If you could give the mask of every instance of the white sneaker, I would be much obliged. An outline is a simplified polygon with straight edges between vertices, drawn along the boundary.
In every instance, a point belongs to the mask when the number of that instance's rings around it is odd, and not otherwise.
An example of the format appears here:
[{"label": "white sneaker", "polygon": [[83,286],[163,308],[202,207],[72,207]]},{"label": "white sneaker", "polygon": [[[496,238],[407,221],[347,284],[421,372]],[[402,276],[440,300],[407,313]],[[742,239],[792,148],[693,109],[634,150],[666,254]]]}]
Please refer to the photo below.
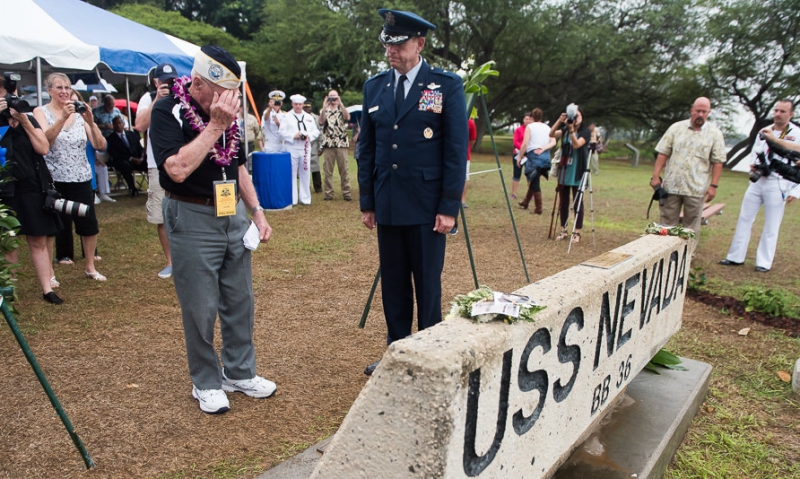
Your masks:
[{"label": "white sneaker", "polygon": [[199,406],[202,411],[209,414],[218,414],[226,412],[231,408],[225,392],[221,389],[209,389],[203,390],[196,388],[193,384],[192,396],[199,401]]},{"label": "white sneaker", "polygon": [[102,201],[111,202],[116,202],[116,200],[105,194],[100,194],[99,197]]},{"label": "white sneaker", "polygon": [[167,279],[171,277],[173,273],[173,267],[170,265],[171,266],[167,266],[158,273],[158,277],[162,279]]},{"label": "white sneaker", "polygon": [[276,383],[259,376],[250,379],[238,380],[232,380],[227,378],[223,369],[222,378],[222,390],[230,392],[241,392],[251,397],[258,398],[267,398],[273,395],[277,389]]},{"label": "white sneaker", "polygon": [[94,203],[96,205],[101,203],[101,200],[97,194],[95,194],[95,198]]}]

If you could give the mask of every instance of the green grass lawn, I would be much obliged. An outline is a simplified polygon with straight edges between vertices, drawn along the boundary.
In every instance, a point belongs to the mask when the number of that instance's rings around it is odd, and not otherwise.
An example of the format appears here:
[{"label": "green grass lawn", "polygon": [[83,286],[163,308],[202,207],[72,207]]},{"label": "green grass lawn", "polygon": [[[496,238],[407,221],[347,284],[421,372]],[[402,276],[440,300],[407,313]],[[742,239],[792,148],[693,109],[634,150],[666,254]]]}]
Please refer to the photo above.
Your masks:
[{"label": "green grass lawn", "polygon": [[[377,265],[375,235],[361,225],[357,202],[341,202],[337,174],[336,201],[324,202],[315,194],[312,206],[267,214],[275,231],[272,241],[253,255],[253,280],[260,320],[256,340],[264,362],[281,383],[281,395],[270,403],[249,403],[223,418],[230,424],[222,429],[198,414],[188,395],[179,311],[172,282],[155,278],[164,261],[152,226],[144,220],[144,200],[122,198],[116,203],[99,205],[101,270],[110,282],[98,285],[83,278],[82,264],[56,267],[66,304],[58,309],[43,303],[25,244],[20,245],[19,321],[93,455],[106,468],[92,473],[93,477],[154,477],[170,479],[202,477],[249,478],[334,432],[366,379],[360,371],[383,352],[385,335],[377,299],[365,330],[356,328]],[[708,478],[800,478],[800,401],[776,373],[791,370],[800,353],[800,340],[688,300],[692,315],[666,347],[677,354],[710,363],[713,367],[710,392],[665,476],[671,479]],[[795,240],[800,234],[800,202],[786,207],[775,263],[769,274],[754,273],[754,256],[763,223],[763,212],[756,221],[745,266],[730,269],[717,264],[727,253],[748,179],[747,175],[724,171],[716,201],[726,204],[722,215],[715,216],[702,229],[692,266],[707,276],[706,290],[739,298],[751,287],[771,288],[785,296],[786,310],[795,315],[800,307],[800,251]],[[70,444],[38,389],[7,328],[0,328],[0,367],[8,371],[0,397],[9,412],[0,441],[0,477],[83,477]],[[657,205],[646,220],[652,162],[643,149],[640,167],[632,168],[625,150],[616,148],[618,159],[604,154],[588,200],[583,242],[567,258],[575,264],[637,238],[649,221],[658,221]],[[480,282],[508,292],[527,284],[510,224],[509,212],[497,171],[473,175],[468,184],[467,213]],[[563,258],[566,245],[546,240],[555,184],[543,181],[545,214],[540,217],[511,204],[531,283],[563,269],[552,264],[553,257]],[[473,287],[462,233],[449,242],[443,289],[443,303]],[[473,174],[497,168],[488,137],[471,165]],[[154,408],[117,410],[116,399],[140,393],[161,406]],[[498,136],[504,185],[511,188],[510,136]],[[304,344],[308,331],[342,346],[332,351],[315,342]],[[169,375],[178,388],[167,388],[153,382],[152,372]],[[323,391],[307,391],[299,376],[325,384]],[[205,434],[226,447],[201,445]],[[59,470],[42,470],[45,455]],[[269,307],[289,303],[276,318]],[[355,161],[351,161],[351,181],[357,190]],[[328,403],[313,403],[317,395],[325,393]],[[736,333],[745,327],[753,327],[747,337]],[[259,428],[257,434],[243,434],[249,428]]]}]

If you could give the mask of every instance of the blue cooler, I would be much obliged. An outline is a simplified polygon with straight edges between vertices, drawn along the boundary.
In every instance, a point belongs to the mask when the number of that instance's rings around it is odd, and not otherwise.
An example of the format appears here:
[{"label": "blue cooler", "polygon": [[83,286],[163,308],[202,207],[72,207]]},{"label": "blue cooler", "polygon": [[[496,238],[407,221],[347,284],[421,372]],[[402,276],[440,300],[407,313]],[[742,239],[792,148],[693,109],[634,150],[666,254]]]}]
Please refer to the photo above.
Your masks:
[{"label": "blue cooler", "polygon": [[291,157],[289,152],[274,153],[254,152],[252,156],[252,169],[253,183],[261,206],[269,210],[283,209],[292,205],[291,168]]}]

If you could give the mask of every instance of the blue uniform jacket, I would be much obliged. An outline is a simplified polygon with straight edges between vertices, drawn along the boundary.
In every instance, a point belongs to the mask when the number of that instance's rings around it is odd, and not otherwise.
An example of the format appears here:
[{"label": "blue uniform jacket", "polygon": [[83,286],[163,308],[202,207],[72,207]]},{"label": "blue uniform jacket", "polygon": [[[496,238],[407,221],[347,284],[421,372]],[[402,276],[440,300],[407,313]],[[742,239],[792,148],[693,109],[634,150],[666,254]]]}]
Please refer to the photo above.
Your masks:
[{"label": "blue uniform jacket", "polygon": [[465,180],[468,142],[467,114],[461,79],[457,75],[432,67],[422,59],[423,63],[398,115],[394,111],[394,73],[391,69],[373,77],[364,84],[361,130],[358,142],[358,179],[360,191],[360,207],[362,211],[374,210],[377,224],[400,226],[434,223],[436,214],[457,216]]}]

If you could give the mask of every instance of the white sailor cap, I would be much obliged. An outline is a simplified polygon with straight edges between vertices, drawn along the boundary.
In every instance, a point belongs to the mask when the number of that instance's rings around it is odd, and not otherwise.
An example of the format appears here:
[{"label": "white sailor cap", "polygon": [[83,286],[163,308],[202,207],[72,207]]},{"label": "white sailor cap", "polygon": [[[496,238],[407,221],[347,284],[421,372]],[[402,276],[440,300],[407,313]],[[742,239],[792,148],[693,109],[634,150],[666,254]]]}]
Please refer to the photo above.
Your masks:
[{"label": "white sailor cap", "polygon": [[303,97],[305,96],[299,94],[295,94],[290,97],[291,102],[294,103],[305,103],[306,101],[306,97]]}]

